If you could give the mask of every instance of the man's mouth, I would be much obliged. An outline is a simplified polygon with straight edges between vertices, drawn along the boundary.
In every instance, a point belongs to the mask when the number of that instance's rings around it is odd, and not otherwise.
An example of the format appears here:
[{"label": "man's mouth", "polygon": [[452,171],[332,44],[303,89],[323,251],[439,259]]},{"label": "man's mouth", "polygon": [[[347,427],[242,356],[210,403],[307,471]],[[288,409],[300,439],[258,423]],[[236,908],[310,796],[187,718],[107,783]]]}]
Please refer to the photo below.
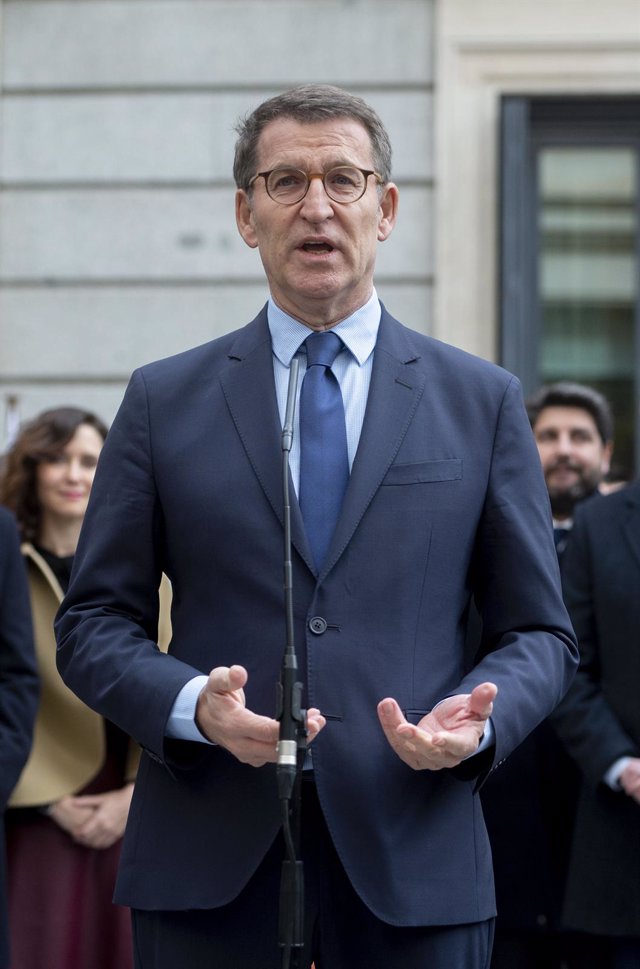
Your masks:
[{"label": "man's mouth", "polygon": [[312,242],[304,242],[301,247],[304,251],[311,253],[331,253],[335,248],[326,242],[320,242],[316,243]]}]

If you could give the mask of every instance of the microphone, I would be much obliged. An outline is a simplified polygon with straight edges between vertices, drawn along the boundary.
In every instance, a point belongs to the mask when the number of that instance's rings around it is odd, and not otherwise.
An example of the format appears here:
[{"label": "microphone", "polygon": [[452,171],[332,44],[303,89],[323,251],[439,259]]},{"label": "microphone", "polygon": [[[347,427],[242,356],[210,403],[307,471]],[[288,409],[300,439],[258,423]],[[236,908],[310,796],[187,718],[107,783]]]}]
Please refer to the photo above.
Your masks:
[{"label": "microphone", "polygon": [[300,791],[295,781],[299,779],[302,759],[298,751],[303,751],[306,728],[306,711],[301,709],[302,685],[299,681],[294,632],[291,528],[290,523],[289,456],[293,439],[294,414],[298,380],[299,360],[294,357],[291,362],[282,435],[283,509],[284,531],[284,589],[286,632],[286,642],[277,689],[277,718],[280,723],[276,771],[278,791],[282,812],[282,828],[286,854],[282,867],[280,888],[279,943],[282,949],[282,969],[289,969],[293,952],[298,953],[304,944],[304,903],[303,862],[297,858],[299,833]]},{"label": "microphone", "polygon": [[[293,439],[293,429],[299,367],[300,360],[295,356],[291,361],[284,420],[282,432],[282,450],[286,453],[288,466],[288,456],[291,450]],[[288,498],[288,482],[287,484],[287,500]]]},{"label": "microphone", "polygon": [[290,524],[289,457],[293,439],[293,428],[299,366],[299,360],[294,357],[291,362],[282,437],[283,466],[284,554],[284,584],[286,635],[286,643],[277,690],[277,718],[280,722],[279,741],[277,747],[277,771],[279,795],[282,800],[291,796],[296,775],[298,746],[300,730],[304,729],[305,715],[301,708],[302,684],[297,677],[297,661],[294,638],[293,597]]}]

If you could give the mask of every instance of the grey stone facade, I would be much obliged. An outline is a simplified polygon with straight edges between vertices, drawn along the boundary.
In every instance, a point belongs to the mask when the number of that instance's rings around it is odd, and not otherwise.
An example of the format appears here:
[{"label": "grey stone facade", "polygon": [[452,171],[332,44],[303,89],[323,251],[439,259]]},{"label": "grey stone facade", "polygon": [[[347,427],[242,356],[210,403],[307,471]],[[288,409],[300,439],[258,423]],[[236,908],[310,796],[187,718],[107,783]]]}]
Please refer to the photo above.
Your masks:
[{"label": "grey stone facade", "polygon": [[231,167],[235,120],[265,97],[299,82],[334,82],[363,95],[379,112],[390,130],[395,153],[394,178],[402,189],[400,220],[392,239],[380,248],[376,286],[394,313],[419,330],[430,331],[434,264],[433,221],[433,0],[229,0],[7,0],[1,4],[0,289],[0,447],[6,439],[9,401],[23,420],[46,407],[69,402],[90,407],[111,421],[132,368],[142,363],[200,343],[249,321],[265,299],[266,289],[258,254],[245,246],[235,228]]}]

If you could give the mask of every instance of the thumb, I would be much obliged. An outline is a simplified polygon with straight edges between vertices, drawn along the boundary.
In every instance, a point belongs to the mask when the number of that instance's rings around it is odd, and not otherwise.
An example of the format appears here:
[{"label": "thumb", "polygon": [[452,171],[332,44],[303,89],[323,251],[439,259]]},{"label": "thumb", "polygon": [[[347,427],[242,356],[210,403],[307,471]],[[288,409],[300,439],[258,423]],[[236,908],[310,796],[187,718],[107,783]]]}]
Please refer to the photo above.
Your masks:
[{"label": "thumb", "polygon": [[230,693],[238,690],[242,690],[248,679],[248,674],[245,668],[236,664],[230,667],[218,667],[212,670],[209,676],[209,685],[212,690],[217,693]]},{"label": "thumb", "polygon": [[472,690],[469,700],[471,711],[481,719],[485,720],[489,718],[493,710],[493,703],[498,691],[496,685],[490,682],[485,682],[477,686]]}]

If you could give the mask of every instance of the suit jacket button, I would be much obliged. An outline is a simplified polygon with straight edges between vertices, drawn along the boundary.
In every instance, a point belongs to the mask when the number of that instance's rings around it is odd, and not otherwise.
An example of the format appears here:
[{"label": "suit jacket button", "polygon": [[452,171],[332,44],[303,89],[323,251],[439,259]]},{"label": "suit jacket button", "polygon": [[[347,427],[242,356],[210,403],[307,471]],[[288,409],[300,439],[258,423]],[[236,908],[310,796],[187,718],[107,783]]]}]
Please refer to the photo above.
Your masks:
[{"label": "suit jacket button", "polygon": [[327,628],[327,624],[326,620],[322,617],[317,616],[312,618],[309,622],[309,628],[312,633],[316,635],[320,635],[324,634]]}]

